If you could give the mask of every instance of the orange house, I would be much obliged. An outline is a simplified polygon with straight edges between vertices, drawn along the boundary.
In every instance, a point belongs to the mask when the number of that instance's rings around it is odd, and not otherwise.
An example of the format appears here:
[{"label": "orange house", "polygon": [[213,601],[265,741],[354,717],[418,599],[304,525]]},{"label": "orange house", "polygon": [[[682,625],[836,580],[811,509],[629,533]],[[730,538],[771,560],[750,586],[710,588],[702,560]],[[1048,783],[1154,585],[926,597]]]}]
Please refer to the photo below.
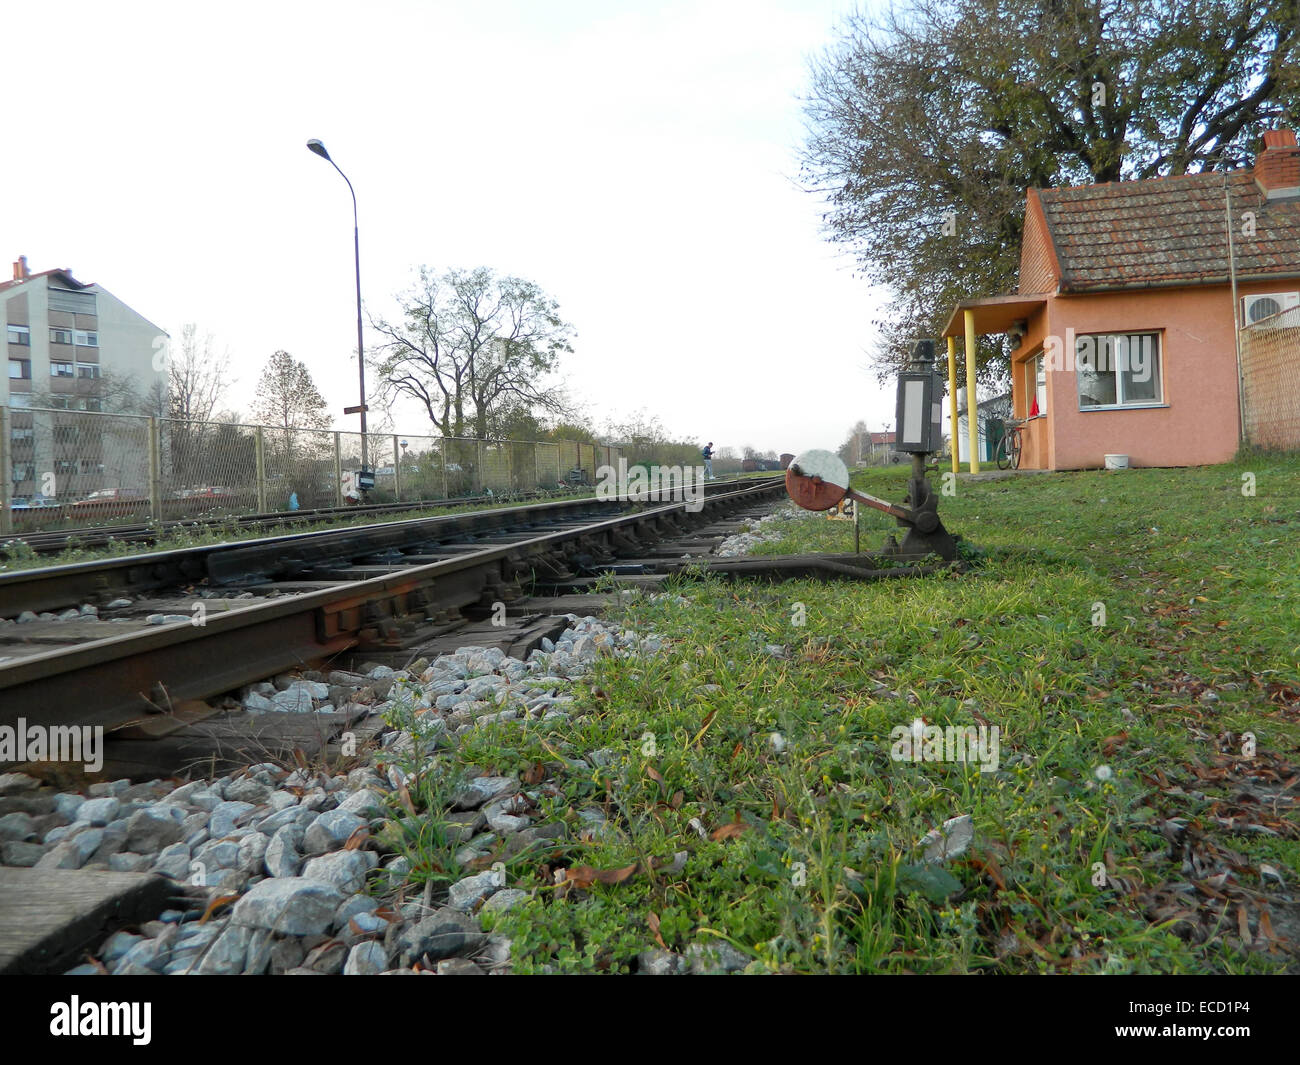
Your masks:
[{"label": "orange house", "polygon": [[1292,130],[1267,131],[1254,170],[1028,191],[1017,295],[962,301],[949,316],[943,337],[1007,333],[1017,343],[1010,358],[1014,417],[1025,420],[1021,467],[1060,470],[1102,467],[1106,454],[1126,454],[1133,466],[1191,466],[1231,460],[1241,441],[1241,377],[1236,335],[1240,327],[1300,303],[1300,153]]}]

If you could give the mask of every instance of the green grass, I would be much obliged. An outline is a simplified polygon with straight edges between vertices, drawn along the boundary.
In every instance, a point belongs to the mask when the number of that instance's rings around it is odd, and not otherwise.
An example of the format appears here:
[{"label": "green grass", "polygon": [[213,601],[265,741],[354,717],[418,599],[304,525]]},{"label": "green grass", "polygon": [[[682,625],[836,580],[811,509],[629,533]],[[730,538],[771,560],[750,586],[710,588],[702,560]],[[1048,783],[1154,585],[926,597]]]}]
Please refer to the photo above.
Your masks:
[{"label": "green grass", "polygon": [[[1263,879],[1260,866],[1272,866],[1292,890],[1300,876],[1296,781],[1300,731],[1300,460],[1257,456],[1218,468],[1048,474],[987,481],[961,478],[940,507],[947,526],[984,552],[971,572],[877,583],[677,581],[672,598],[629,597],[619,611],[623,626],[668,637],[674,653],[606,661],[577,689],[587,716],[556,726],[489,725],[463,738],[456,759],[477,770],[540,774],[535,822],[568,821],[571,842],[510,865],[511,885],[536,889],[530,904],[495,920],[513,940],[517,971],[628,971],[658,937],[672,950],[725,939],[751,957],[755,972],[1270,972],[1299,970],[1300,908]],[[891,760],[891,730],[921,716],[931,725],[997,726],[1001,761],[995,773],[971,763]],[[946,818],[971,814],[976,836],[969,852],[938,867],[923,865],[917,841]],[[764,551],[852,550],[852,525],[811,517]],[[883,498],[902,499],[906,472],[898,467],[855,475],[855,485]],[[621,882],[556,888],[557,869],[623,870],[636,866]],[[601,838],[582,840],[576,810],[600,809],[611,827]],[[874,512],[863,515],[863,549],[877,547],[894,522]],[[601,747],[615,752],[605,766],[579,760]],[[1256,495],[1242,495],[1243,473],[1254,474]],[[1255,755],[1242,754],[1245,732],[1255,736]],[[1186,819],[1182,837],[1167,821]]]}]

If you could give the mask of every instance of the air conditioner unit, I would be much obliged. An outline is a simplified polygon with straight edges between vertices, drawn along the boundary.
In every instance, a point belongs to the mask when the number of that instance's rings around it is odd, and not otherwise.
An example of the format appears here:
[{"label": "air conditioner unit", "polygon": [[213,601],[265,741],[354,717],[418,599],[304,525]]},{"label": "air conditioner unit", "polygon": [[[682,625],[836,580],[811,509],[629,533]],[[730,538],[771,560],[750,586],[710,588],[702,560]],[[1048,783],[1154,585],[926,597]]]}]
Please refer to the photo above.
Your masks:
[{"label": "air conditioner unit", "polygon": [[1300,306],[1300,292],[1288,292],[1244,296],[1243,301],[1243,323],[1249,325],[1289,308]]}]

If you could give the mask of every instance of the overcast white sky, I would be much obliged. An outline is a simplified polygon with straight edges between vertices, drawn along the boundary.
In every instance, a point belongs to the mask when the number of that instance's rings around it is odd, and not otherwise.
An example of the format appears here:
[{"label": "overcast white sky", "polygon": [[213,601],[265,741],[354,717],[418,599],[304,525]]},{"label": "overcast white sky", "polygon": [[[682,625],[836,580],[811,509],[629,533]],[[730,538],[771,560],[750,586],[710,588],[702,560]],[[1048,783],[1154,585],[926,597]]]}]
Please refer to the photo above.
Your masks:
[{"label": "overcast white sky", "polygon": [[[358,426],[341,408],[357,402],[351,204],[345,183],[305,142],[319,137],[357,188],[363,297],[369,313],[389,313],[418,265],[492,268],[534,280],[556,299],[578,333],[564,376],[592,415],[646,409],[683,437],[779,451],[838,446],[859,417],[878,430],[892,419],[893,397],[865,370],[877,297],[819,232],[820,202],[796,186],[807,58],[824,47],[851,0],[437,2],[158,4],[130,1],[11,5],[6,9],[4,166],[0,166],[0,256],[27,254],[32,271],[69,266],[80,280],[99,283],[175,337],[192,321],[231,352],[238,381],[231,402],[246,413],[265,357],[280,347],[307,362],[341,429]],[[397,417],[401,432],[424,431],[416,411]]]}]

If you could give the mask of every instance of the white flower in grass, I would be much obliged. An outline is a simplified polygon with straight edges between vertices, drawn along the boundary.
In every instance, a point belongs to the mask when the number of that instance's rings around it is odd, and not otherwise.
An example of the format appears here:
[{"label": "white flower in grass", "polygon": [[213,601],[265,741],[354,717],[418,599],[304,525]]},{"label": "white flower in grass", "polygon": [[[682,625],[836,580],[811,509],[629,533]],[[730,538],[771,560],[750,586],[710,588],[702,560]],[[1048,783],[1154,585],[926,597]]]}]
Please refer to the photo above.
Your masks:
[{"label": "white flower in grass", "polygon": [[1102,764],[1094,769],[1094,776],[1101,781],[1107,781],[1113,778],[1114,774],[1112,769],[1107,765]]}]

